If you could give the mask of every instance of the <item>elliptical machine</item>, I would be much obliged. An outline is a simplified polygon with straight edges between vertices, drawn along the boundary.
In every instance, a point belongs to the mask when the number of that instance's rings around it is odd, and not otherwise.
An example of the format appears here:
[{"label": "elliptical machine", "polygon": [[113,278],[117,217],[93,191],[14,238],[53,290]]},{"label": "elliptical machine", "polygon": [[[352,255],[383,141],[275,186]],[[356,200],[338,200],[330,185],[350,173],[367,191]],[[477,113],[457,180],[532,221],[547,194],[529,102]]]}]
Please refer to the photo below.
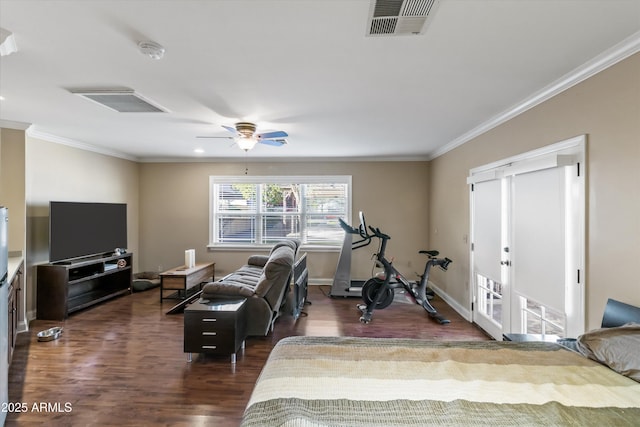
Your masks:
[{"label": "elliptical machine", "polygon": [[403,287],[414,302],[423,307],[429,316],[441,324],[447,324],[451,322],[436,311],[430,302],[427,293],[427,287],[430,270],[432,266],[438,266],[446,271],[452,260],[448,258],[437,258],[440,252],[433,250],[428,251],[422,250],[418,252],[429,256],[419,283],[411,283],[399,272],[385,256],[386,246],[391,237],[383,232],[378,228],[367,227],[364,221],[364,215],[360,214],[361,225],[359,229],[362,238],[377,237],[380,241],[380,246],[378,251],[375,255],[377,261],[384,269],[383,273],[366,281],[362,289],[362,296],[364,303],[357,306],[362,313],[360,321],[366,324],[371,321],[374,309],[383,309],[389,306],[393,301],[396,288]]}]

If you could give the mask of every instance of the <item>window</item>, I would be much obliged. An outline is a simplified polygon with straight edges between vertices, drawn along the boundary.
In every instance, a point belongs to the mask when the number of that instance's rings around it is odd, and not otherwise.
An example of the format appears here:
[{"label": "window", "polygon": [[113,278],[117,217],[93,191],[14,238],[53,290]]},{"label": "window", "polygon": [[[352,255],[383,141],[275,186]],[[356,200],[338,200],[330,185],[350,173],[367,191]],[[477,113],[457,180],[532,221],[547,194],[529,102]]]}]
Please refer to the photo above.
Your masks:
[{"label": "window", "polygon": [[229,177],[211,176],[210,181],[210,197],[211,203],[210,226],[210,246],[246,246],[269,245],[284,238],[297,238],[307,245],[325,247],[338,247],[342,245],[343,233],[338,218],[350,219],[350,198],[351,176],[269,177]]}]

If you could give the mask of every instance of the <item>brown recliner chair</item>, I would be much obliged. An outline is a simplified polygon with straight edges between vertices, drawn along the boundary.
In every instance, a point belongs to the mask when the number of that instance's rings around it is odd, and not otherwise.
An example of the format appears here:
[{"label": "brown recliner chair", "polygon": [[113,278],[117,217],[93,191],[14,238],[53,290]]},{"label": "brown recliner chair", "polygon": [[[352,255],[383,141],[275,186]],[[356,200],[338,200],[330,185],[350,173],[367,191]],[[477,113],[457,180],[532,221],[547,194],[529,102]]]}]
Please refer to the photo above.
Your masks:
[{"label": "brown recliner chair", "polygon": [[275,244],[269,255],[254,255],[248,258],[247,264],[232,273],[217,281],[205,284],[202,289],[202,299],[215,300],[243,297],[247,299],[246,305],[246,336],[266,336],[273,328],[273,324],[281,313],[281,309],[289,288],[293,275],[293,267],[299,245],[298,240],[285,240]]}]

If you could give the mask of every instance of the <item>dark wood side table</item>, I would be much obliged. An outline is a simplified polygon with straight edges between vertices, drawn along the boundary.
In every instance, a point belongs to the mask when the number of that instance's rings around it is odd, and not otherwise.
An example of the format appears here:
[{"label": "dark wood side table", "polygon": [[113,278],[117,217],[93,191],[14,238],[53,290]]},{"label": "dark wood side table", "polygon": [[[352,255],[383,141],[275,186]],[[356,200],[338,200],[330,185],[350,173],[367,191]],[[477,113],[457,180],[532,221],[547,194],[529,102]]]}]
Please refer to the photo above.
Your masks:
[{"label": "dark wood side table", "polygon": [[244,347],[244,342],[246,338],[246,326],[245,313],[246,299],[208,301],[198,300],[184,309],[184,352],[188,352],[188,361],[192,362],[192,353],[205,353],[231,356],[231,363],[236,363],[236,354],[239,349]]},{"label": "dark wood side table", "polygon": [[[183,266],[166,271],[160,274],[160,303],[165,299],[183,299],[187,298],[188,294],[195,286],[199,286],[204,282],[213,281],[215,276],[215,263],[200,263],[191,268]],[[174,291],[171,295],[165,296],[166,290]]]}]

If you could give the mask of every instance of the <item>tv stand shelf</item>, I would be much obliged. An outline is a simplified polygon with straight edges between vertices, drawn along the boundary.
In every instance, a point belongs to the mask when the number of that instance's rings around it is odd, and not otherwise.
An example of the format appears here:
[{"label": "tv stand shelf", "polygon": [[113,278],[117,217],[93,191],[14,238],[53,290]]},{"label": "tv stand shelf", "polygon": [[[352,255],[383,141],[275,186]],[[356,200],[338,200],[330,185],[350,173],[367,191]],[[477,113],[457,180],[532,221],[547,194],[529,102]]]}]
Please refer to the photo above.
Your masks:
[{"label": "tv stand shelf", "polygon": [[130,293],[132,282],[132,253],[127,253],[120,255],[107,255],[80,259],[67,262],[60,262],[45,264],[37,266],[37,318],[45,320],[64,320],[69,314],[117,296]]}]

